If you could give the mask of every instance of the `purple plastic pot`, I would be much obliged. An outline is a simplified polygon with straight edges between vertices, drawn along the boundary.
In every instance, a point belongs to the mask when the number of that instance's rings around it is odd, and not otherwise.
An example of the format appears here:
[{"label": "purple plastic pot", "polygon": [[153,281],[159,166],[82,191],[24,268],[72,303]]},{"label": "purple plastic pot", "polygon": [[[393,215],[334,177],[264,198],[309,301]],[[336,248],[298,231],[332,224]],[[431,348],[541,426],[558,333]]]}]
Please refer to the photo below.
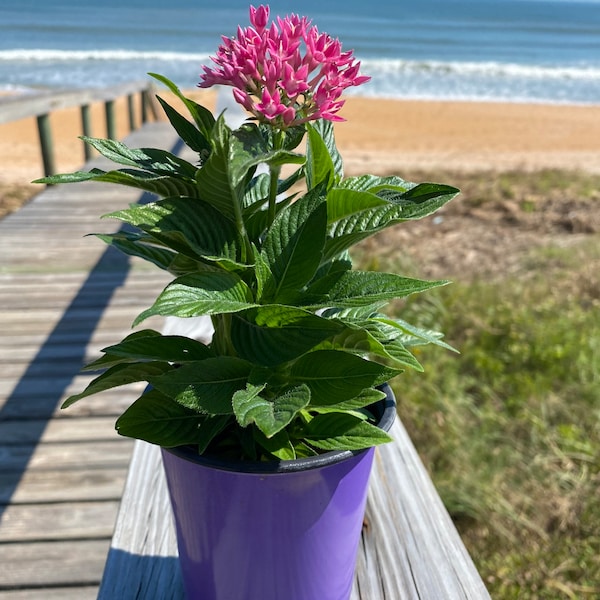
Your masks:
[{"label": "purple plastic pot", "polygon": [[[198,455],[188,448],[162,449],[162,454],[176,525],[180,563],[188,600],[347,600],[350,596],[374,450],[331,452],[313,458],[276,462],[226,462]],[[395,401],[389,385],[384,387],[387,397],[375,406],[380,428],[389,430],[395,417]]]}]

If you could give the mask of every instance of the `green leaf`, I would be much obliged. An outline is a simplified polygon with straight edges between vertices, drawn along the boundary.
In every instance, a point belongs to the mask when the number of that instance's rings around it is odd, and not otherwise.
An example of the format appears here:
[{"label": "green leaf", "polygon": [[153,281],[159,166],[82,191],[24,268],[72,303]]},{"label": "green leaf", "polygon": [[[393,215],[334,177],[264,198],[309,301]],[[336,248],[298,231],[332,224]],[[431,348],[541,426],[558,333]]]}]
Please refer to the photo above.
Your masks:
[{"label": "green leaf", "polygon": [[369,323],[354,323],[341,320],[347,327],[339,334],[321,344],[318,349],[338,349],[364,356],[373,356],[395,362],[394,367],[399,368],[403,366],[409,366],[419,371],[424,370],[416,359],[398,340],[390,341],[378,339],[377,330],[374,326],[369,327]]},{"label": "green leaf", "polygon": [[414,326],[401,319],[393,319],[382,315],[375,320],[383,324],[396,328],[403,334],[401,340],[404,345],[408,347],[421,345],[432,344],[439,346],[445,349],[457,352],[457,350],[442,340],[443,334],[439,332],[425,329]]},{"label": "green leaf", "polygon": [[199,341],[187,337],[175,335],[161,335],[151,330],[144,330],[148,332],[147,336],[142,335],[130,336],[118,344],[110,346],[101,351],[114,356],[120,356],[129,360],[148,361],[164,361],[178,364],[187,362],[200,361],[213,356],[211,349]]},{"label": "green leaf", "polygon": [[98,169],[92,169],[89,171],[76,171],[72,173],[61,174],[57,174],[33,180],[32,183],[54,185],[70,183],[76,183],[93,180],[100,174],[105,172]]},{"label": "green leaf", "polygon": [[98,238],[127,255],[139,257],[165,270],[169,270],[170,266],[177,255],[173,251],[163,248],[154,245],[154,239],[150,236],[143,234],[131,232],[119,232],[115,234],[93,234]]},{"label": "green leaf", "polygon": [[244,218],[245,220],[255,213],[259,211],[268,201],[270,186],[270,175],[267,173],[261,173],[253,177],[245,191],[242,204],[244,212]]},{"label": "green leaf", "polygon": [[268,140],[263,133],[264,130],[254,123],[245,123],[232,133],[236,144],[236,148],[243,148],[244,153],[240,153],[241,156],[246,156],[245,162],[240,162],[240,176],[243,178],[250,168],[256,166],[261,163],[271,166],[281,166],[287,164],[304,164],[306,158],[301,154],[292,152],[284,148],[278,149],[274,149],[272,143]]},{"label": "green leaf", "polygon": [[306,407],[310,400],[310,389],[305,385],[299,385],[272,399],[267,400],[259,395],[266,386],[247,385],[246,389],[236,392],[233,397],[233,407],[236,418],[241,427],[245,427],[254,423],[267,438],[271,438],[289,424],[295,418],[299,411]]},{"label": "green leaf", "polygon": [[274,366],[294,359],[307,352],[324,340],[338,333],[343,326],[331,320],[324,319],[307,311],[293,307],[274,305],[269,305],[250,310],[233,316],[231,333],[232,343],[240,356],[259,365]]},{"label": "green leaf", "polygon": [[235,392],[245,387],[251,370],[251,365],[247,362],[235,357],[215,357],[196,362],[187,363],[178,368],[152,380],[152,385],[157,389],[183,406],[199,412],[214,415],[233,414],[232,399]]},{"label": "green leaf", "polygon": [[307,130],[308,134],[306,156],[306,174],[307,186],[309,190],[320,184],[326,184],[329,188],[343,178],[343,169],[341,156],[337,150],[334,138],[333,125],[330,121],[322,120],[307,124]]},{"label": "green leaf", "polygon": [[[276,130],[269,124],[263,123],[259,123],[258,128],[264,139],[268,141],[269,147],[272,148],[276,145],[274,138],[278,138],[277,143],[281,143],[282,148],[288,151],[294,150],[303,140],[306,129],[306,125],[303,124],[289,128],[282,132]],[[281,141],[281,133],[283,133],[283,141]]]},{"label": "green leaf", "polygon": [[427,281],[405,277],[396,274],[365,271],[347,271],[330,274],[320,279],[310,286],[301,302],[304,306],[321,307],[328,307],[332,306],[346,308],[375,305],[381,302],[403,297],[447,284],[447,281]]},{"label": "green leaf", "polygon": [[251,290],[241,278],[234,273],[209,271],[185,275],[176,279],[164,289],[155,302],[152,307],[142,312],[135,320],[134,326],[151,316],[155,315],[185,317],[190,317],[223,313],[233,313],[256,306],[253,299]]},{"label": "green leaf", "polygon": [[404,213],[403,218],[413,220],[422,218],[431,214],[440,208],[458,194],[459,190],[455,187],[443,184],[429,183],[420,183],[405,191],[397,190],[393,188],[382,188],[377,193],[380,197],[385,198],[389,201],[402,208]]},{"label": "green leaf", "polygon": [[377,195],[388,202],[384,205],[368,209],[348,216],[331,225],[325,251],[325,259],[332,258],[364,239],[390,226],[409,220],[419,219],[431,214],[456,196],[458,189],[449,186],[434,184],[421,184],[402,192],[393,189],[387,190],[379,190]]},{"label": "green leaf", "polygon": [[130,148],[120,141],[115,140],[89,137],[90,136],[81,136],[81,139],[96,150],[103,156],[113,162],[123,165],[133,167],[140,167],[140,165],[152,162],[150,158],[143,150]]},{"label": "green leaf", "polygon": [[144,153],[147,158],[138,164],[139,167],[152,173],[159,175],[168,175],[187,180],[194,181],[198,167],[170,152],[165,150],[154,148],[143,148],[139,150]]},{"label": "green leaf", "polygon": [[198,171],[196,176],[200,197],[209,203],[226,216],[237,222],[241,219],[241,213],[246,187],[259,164],[277,165],[304,162],[304,157],[284,150],[272,151],[256,126],[251,124],[246,124],[236,131],[232,131],[226,124],[222,116],[217,121],[212,134],[212,150],[208,159]]},{"label": "green leaf", "polygon": [[236,215],[241,214],[241,200],[243,196],[243,180],[247,173],[241,174],[240,164],[244,164],[250,158],[243,150],[240,144],[236,144],[230,128],[226,124],[221,116],[216,122],[211,141],[213,146],[210,155],[202,167],[197,171],[196,180],[201,198],[231,220],[236,221]]},{"label": "green leaf", "polygon": [[159,175],[139,170],[119,170],[97,175],[93,180],[97,181],[127,186],[153,193],[162,197],[178,196],[179,195],[193,197],[197,197],[196,181],[177,176]]},{"label": "green leaf", "polygon": [[93,380],[85,389],[83,392],[71,396],[64,401],[61,408],[66,408],[83,398],[116,387],[132,383],[143,381],[149,382],[154,378],[172,369],[172,366],[164,362],[148,362],[146,363],[120,364],[113,366]]},{"label": "green leaf", "polygon": [[[89,363],[83,367],[82,371],[96,371],[105,370],[117,364],[136,362],[120,355],[110,355],[104,350],[102,351],[106,353],[101,357]],[[154,337],[160,337],[161,333],[150,329],[146,329],[132,333],[124,338],[121,342],[134,341],[136,338],[147,339]]]},{"label": "green leaf", "polygon": [[[333,412],[348,412],[359,411],[385,398],[387,394],[376,388],[370,388],[363,390],[355,397],[347,401],[330,406],[319,406],[317,407],[311,406],[309,411],[321,414]],[[365,418],[364,411],[363,413],[363,418]]]},{"label": "green leaf", "polygon": [[184,96],[178,87],[169,79],[162,75],[154,73],[147,73],[152,77],[164,84],[173,94],[181,100],[188,110],[198,128],[205,138],[209,139],[213,127],[215,123],[215,119],[211,111],[200,105],[194,101]]},{"label": "green leaf", "polygon": [[306,383],[311,391],[311,406],[326,406],[348,401],[361,393],[364,389],[379,385],[398,374],[401,370],[390,368],[378,363],[367,360],[353,354],[337,350],[318,350],[307,354],[301,357],[291,366],[290,377],[292,381]]},{"label": "green leaf", "polygon": [[165,245],[193,259],[201,259],[238,264],[241,244],[235,224],[206,202],[195,198],[177,197],[164,199],[156,202],[143,205],[135,205],[128,209],[117,211],[104,216],[108,218],[115,218],[134,226],[151,235]]},{"label": "green leaf", "polygon": [[202,421],[200,425],[195,443],[199,454],[203,454],[215,437],[225,430],[232,420],[232,418],[228,415],[216,415],[205,417]]},{"label": "green leaf", "polygon": [[83,140],[90,145],[106,158],[116,163],[131,167],[136,167],[157,176],[172,176],[176,178],[193,181],[197,170],[195,166],[181,158],[165,150],[154,148],[146,148],[134,149],[130,148],[123,143],[115,140],[94,138],[82,136]]},{"label": "green leaf", "polygon": [[402,194],[418,184],[406,181],[395,175],[389,176],[379,176],[368,174],[352,177],[348,177],[340,181],[338,185],[341,188],[351,189],[355,191],[368,192],[375,194],[382,189],[392,189]]},{"label": "green leaf", "polygon": [[325,239],[327,215],[327,205],[323,202],[319,202],[319,195],[310,193],[291,205],[287,210],[280,212],[268,232],[262,248],[261,255],[269,267],[271,277],[266,281],[262,301],[277,303],[291,303],[301,290],[312,278],[320,265]]},{"label": "green leaf", "polygon": [[289,190],[293,186],[300,181],[305,177],[305,170],[304,166],[297,169],[287,177],[284,179],[280,179],[278,183],[277,190],[277,194],[283,194]]},{"label": "green leaf", "polygon": [[305,427],[304,435],[308,443],[322,450],[357,450],[391,442],[392,438],[383,430],[355,416],[345,413],[328,413],[316,415]]},{"label": "green leaf", "polygon": [[163,99],[157,95],[157,99],[161,105],[171,124],[181,138],[193,151],[197,152],[201,161],[205,161],[210,152],[211,148],[210,144],[206,137],[191,123]]},{"label": "green leaf", "polygon": [[78,172],[70,174],[60,174],[37,180],[38,183],[57,184],[82,182],[91,180],[122,185],[149,192],[164,197],[182,195],[196,197],[197,189],[195,181],[184,177],[159,175],[141,170],[115,170],[107,172],[97,169],[93,169],[89,172]]},{"label": "green leaf", "polygon": [[165,447],[174,447],[182,445],[197,443],[200,436],[199,432],[204,422],[207,418],[178,404],[156,390],[148,390],[126,410],[118,419],[116,423],[116,428],[119,434],[128,437],[139,439]]},{"label": "green leaf", "polygon": [[264,290],[267,283],[273,280],[273,276],[267,262],[263,256],[254,245],[252,247],[254,252],[255,260],[254,269],[254,273],[256,280],[256,298],[261,300],[265,294]]},{"label": "green leaf", "polygon": [[264,449],[267,453],[281,460],[293,460],[297,458],[296,450],[292,444],[286,431],[282,430],[270,438],[267,438],[259,429],[253,428],[253,438],[257,445]]},{"label": "green leaf", "polygon": [[410,351],[398,340],[394,340],[383,345],[389,357],[393,359],[397,363],[408,366],[419,372],[423,372],[424,368]]},{"label": "green leaf", "polygon": [[328,224],[334,223],[340,220],[362,212],[371,209],[387,205],[387,201],[368,191],[358,191],[337,187],[331,189],[327,194]]}]

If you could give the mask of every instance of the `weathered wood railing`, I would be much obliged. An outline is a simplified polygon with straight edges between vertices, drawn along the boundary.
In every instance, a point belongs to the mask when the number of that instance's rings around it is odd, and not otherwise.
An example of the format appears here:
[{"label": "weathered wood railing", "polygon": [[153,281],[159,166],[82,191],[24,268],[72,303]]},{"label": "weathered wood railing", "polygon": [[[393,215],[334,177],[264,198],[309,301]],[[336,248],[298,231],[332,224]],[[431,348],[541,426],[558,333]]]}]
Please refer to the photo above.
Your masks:
[{"label": "weathered wood railing", "polygon": [[[151,114],[155,120],[157,116],[156,105],[153,100],[151,83],[137,81],[104,88],[99,88],[46,92],[30,95],[8,96],[0,99],[0,124],[33,117],[37,118],[37,127],[39,136],[41,155],[45,176],[51,175],[56,172],[55,168],[52,133],[49,115],[54,111],[69,108],[80,107],[82,135],[90,136],[91,127],[90,104],[103,102],[105,111],[106,135],[109,139],[117,139],[116,126],[115,101],[126,96],[127,100],[129,130],[134,131],[137,121],[135,98],[139,96],[140,125],[148,121]],[[85,160],[91,159],[91,148],[84,143]]]}]

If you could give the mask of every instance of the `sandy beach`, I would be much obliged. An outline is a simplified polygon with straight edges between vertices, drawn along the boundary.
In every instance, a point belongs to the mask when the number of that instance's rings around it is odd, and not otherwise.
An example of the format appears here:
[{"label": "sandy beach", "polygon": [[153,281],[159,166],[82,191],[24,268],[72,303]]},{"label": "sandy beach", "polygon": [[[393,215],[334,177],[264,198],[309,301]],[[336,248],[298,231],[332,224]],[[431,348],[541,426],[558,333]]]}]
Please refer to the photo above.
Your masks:
[{"label": "sandy beach", "polygon": [[[406,176],[407,172],[419,170],[451,169],[465,171],[492,170],[532,170],[548,168],[575,169],[600,173],[600,106],[579,106],[478,102],[426,101],[389,100],[349,97],[340,114],[348,121],[336,124],[336,137],[348,174],[371,172],[379,174],[393,172]],[[0,125],[0,183],[25,184],[42,175],[42,170],[35,118]],[[62,173],[80,167],[84,161],[82,142],[76,138],[81,134],[79,112],[77,108],[55,112],[51,116],[57,167]],[[92,105],[93,136],[105,137],[103,105]],[[127,134],[127,120],[124,100],[117,103],[119,137]],[[194,98],[210,107],[214,107],[215,95],[213,91],[193,91]]]}]

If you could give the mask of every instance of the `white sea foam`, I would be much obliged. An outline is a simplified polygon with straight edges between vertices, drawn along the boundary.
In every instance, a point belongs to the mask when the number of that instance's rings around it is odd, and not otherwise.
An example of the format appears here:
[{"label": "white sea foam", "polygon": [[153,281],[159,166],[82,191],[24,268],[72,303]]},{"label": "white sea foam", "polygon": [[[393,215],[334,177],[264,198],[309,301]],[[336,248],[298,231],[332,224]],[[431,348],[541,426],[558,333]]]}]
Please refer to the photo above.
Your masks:
[{"label": "white sea foam", "polygon": [[487,62],[472,62],[416,61],[394,59],[362,60],[362,72],[395,74],[404,73],[408,74],[415,73],[427,74],[475,76],[535,79],[574,79],[596,81],[600,81],[600,63],[596,65],[566,66],[561,65],[551,66],[531,65],[511,63]]},{"label": "white sea foam", "polygon": [[183,61],[206,62],[209,57],[209,53],[190,53],[155,51],[142,51],[121,49],[99,50],[70,50],[48,49],[13,49],[0,51],[0,62],[16,62],[20,61],[33,62],[54,62],[87,61],[93,60],[98,61],[143,61],[147,60],[160,61]]},{"label": "white sea foam", "polygon": [[[403,98],[522,101],[580,104],[600,104],[600,61],[574,64],[539,65],[493,62],[422,60],[408,60],[385,58],[363,59],[361,71],[373,77],[371,83],[349,92],[371,96]],[[0,86],[47,87],[84,87],[103,86],[139,78],[148,71],[161,72],[184,88],[196,86],[202,65],[209,62],[209,54],[166,51],[142,51],[122,49],[97,50],[13,49],[0,51]]]},{"label": "white sea foam", "polygon": [[363,60],[361,71],[373,77],[371,83],[360,90],[360,94],[397,98],[473,100],[490,100],[576,104],[600,104],[600,64],[562,65],[531,65],[493,62],[413,61],[386,59],[386,60]]}]

